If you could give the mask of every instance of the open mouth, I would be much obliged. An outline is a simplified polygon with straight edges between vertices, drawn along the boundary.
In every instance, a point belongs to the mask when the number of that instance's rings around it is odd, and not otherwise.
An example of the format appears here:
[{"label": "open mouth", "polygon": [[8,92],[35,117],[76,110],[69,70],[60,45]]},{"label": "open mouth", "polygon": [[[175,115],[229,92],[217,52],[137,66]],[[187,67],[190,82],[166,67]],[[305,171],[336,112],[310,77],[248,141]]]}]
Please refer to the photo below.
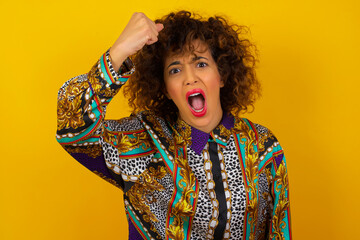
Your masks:
[{"label": "open mouth", "polygon": [[186,94],[186,95],[189,107],[194,116],[200,117],[205,115],[207,107],[206,103],[205,94],[202,89],[194,89],[190,91]]}]

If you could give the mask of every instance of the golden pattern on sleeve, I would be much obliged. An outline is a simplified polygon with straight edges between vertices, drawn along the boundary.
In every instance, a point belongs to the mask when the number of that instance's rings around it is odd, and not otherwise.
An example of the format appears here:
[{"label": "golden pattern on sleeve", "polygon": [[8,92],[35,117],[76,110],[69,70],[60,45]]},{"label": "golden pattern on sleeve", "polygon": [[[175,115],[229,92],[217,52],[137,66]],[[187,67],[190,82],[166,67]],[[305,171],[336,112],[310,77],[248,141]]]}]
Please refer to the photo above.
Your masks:
[{"label": "golden pattern on sleeve", "polygon": [[95,94],[99,94],[101,89],[103,88],[103,84],[99,81],[99,79],[103,79],[100,74],[101,68],[99,65],[100,65],[100,60],[97,64],[92,67],[88,75],[88,80]]},{"label": "golden pattern on sleeve", "polygon": [[85,125],[85,123],[82,118],[82,109],[80,108],[81,102],[80,98],[75,98],[71,101],[66,98],[58,102],[58,107],[59,105],[57,112],[58,118],[57,125],[57,129],[60,130],[65,128],[66,129],[70,128],[77,129],[77,128]]},{"label": "golden pattern on sleeve", "polygon": [[259,138],[258,147],[259,147],[258,151],[261,152],[265,150],[265,141],[267,141],[269,139],[274,138],[274,136],[272,132],[270,131],[266,131],[268,132],[262,133],[260,134]]},{"label": "golden pattern on sleeve", "polygon": [[[257,229],[257,231],[260,231],[261,233],[265,233],[267,226],[269,223],[268,217],[269,215],[269,209],[263,208],[260,214],[263,218],[264,219],[259,225]],[[271,183],[273,178],[271,173],[271,169],[269,168],[265,168],[264,172],[267,180],[268,185],[269,184]],[[266,200],[266,201],[270,201],[271,197],[271,195],[268,191],[264,191],[263,193],[262,191],[262,198]],[[261,240],[265,240],[266,238],[265,234],[262,234],[258,236],[258,239]]]},{"label": "golden pattern on sleeve", "polygon": [[277,240],[281,240],[285,239],[284,234],[281,229],[285,229],[286,227],[286,222],[283,220],[286,219],[285,212],[289,207],[290,203],[288,197],[286,196],[286,192],[288,189],[288,179],[286,167],[284,162],[282,162],[279,166],[276,173],[274,180],[274,185],[276,182],[276,186],[275,191],[280,194],[279,195],[278,201],[275,207],[274,215],[272,221],[273,230],[271,234],[271,238],[275,238]]},{"label": "golden pattern on sleeve", "polygon": [[145,116],[146,120],[150,122],[151,123],[154,130],[157,134],[159,137],[164,138],[167,142],[169,145],[171,142],[169,138],[168,138],[164,132],[163,128],[160,123],[155,116],[155,114],[151,111],[147,111]]},{"label": "golden pattern on sleeve", "polygon": [[85,125],[82,115],[84,110],[81,108],[82,101],[81,100],[81,94],[87,87],[86,82],[78,82],[78,78],[74,78],[69,84],[66,88],[62,90],[61,96],[58,101],[57,116],[57,130],[73,128],[76,129]]},{"label": "golden pattern on sleeve", "polygon": [[105,128],[103,136],[105,141],[109,143],[118,149],[119,153],[125,153],[140,147],[144,150],[151,147],[151,144],[150,137],[146,132],[134,133],[131,135],[134,137],[129,137],[129,136],[123,133],[113,132],[106,129]]}]

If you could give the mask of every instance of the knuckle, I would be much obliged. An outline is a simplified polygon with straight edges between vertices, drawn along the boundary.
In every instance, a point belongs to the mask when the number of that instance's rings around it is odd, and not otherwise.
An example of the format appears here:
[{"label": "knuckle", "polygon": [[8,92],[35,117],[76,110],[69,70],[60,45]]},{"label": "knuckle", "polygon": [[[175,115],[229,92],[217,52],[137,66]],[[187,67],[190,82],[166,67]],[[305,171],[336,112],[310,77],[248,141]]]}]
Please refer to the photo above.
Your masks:
[{"label": "knuckle", "polygon": [[147,23],[146,19],[144,18],[140,18],[140,20],[141,24],[146,25]]},{"label": "knuckle", "polygon": [[146,15],[142,12],[139,12],[137,13],[139,17],[144,18],[145,16]]},{"label": "knuckle", "polygon": [[150,34],[150,32],[148,28],[146,27],[144,27],[143,30],[143,34],[147,36],[151,35]]}]

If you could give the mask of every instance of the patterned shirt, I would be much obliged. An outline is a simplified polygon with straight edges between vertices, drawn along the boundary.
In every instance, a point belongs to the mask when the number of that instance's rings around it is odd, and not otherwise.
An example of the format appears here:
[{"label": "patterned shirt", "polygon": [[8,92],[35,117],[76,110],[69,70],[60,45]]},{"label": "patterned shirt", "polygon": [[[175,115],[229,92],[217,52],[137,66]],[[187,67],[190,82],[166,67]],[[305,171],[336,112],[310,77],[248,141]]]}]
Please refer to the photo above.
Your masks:
[{"label": "patterned shirt", "polygon": [[107,105],[134,70],[129,69],[129,64],[123,64],[119,72],[113,71],[108,50],[92,68],[89,73],[72,78],[61,87],[58,94],[58,113],[57,140],[73,157],[87,168],[109,182],[120,188],[124,193],[124,200],[129,226],[129,239],[291,239],[291,229],[287,172],[284,153],[275,136],[266,128],[243,118],[236,117],[225,112],[219,125],[210,133],[203,132],[189,125],[180,119],[175,124],[171,124],[150,111],[146,111],[118,120],[104,120]]}]

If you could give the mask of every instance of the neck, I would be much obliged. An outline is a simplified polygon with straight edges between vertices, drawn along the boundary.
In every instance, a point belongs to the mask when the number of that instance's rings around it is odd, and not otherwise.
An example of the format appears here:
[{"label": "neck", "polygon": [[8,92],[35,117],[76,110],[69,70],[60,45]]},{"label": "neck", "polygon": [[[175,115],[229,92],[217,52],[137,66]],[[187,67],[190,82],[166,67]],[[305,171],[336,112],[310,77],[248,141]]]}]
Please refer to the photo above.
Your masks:
[{"label": "neck", "polygon": [[221,114],[217,115],[216,118],[212,119],[214,120],[212,121],[206,126],[202,128],[200,128],[198,129],[204,132],[209,133],[213,131],[220,123],[222,119],[223,115],[223,113],[221,110]]},{"label": "neck", "polygon": [[223,116],[223,112],[221,108],[220,107],[220,111],[214,116],[213,116],[207,124],[201,125],[192,124],[188,122],[184,119],[182,118],[186,123],[195,128],[201,131],[206,133],[210,133],[219,125],[221,121]]}]

